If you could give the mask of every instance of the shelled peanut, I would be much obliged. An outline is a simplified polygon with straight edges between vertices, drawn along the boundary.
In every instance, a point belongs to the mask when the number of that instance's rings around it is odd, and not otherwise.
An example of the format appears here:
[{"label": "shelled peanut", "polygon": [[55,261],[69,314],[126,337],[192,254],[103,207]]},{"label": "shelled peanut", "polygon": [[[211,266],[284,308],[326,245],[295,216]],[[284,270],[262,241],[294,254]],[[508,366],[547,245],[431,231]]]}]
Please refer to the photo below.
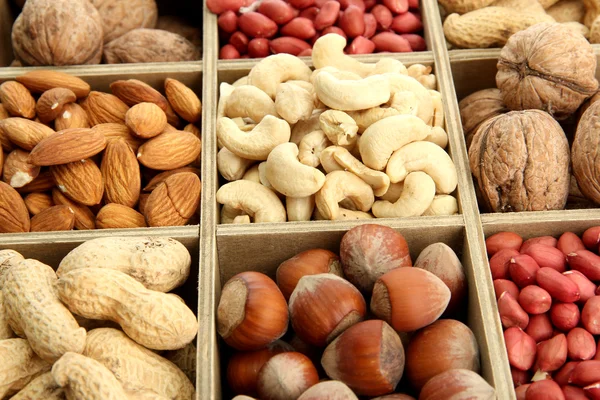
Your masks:
[{"label": "shelled peanut", "polygon": [[375,217],[404,217],[426,215],[450,215],[458,212],[457,200],[452,194],[457,186],[457,172],[452,160],[445,150],[449,139],[444,129],[444,116],[441,94],[434,90],[436,80],[429,67],[414,65],[407,68],[399,61],[385,58],[374,64],[364,64],[342,53],[346,42],[340,35],[328,34],[316,40],[312,58],[315,68],[314,72],[299,58],[286,54],[272,55],[260,61],[247,76],[230,85],[222,82],[217,117],[217,136],[220,149],[217,158],[218,171],[228,182],[217,191],[217,201],[222,204],[221,223],[305,221],[312,219],[367,219]]},{"label": "shelled peanut", "polygon": [[[227,364],[227,386],[236,394],[266,399],[298,398],[303,399],[356,399],[358,395],[371,397],[390,395],[398,390],[406,393],[402,399],[411,399],[414,395],[429,399],[448,399],[459,393],[477,393],[481,399],[495,399],[495,392],[479,375],[479,346],[470,328],[454,318],[466,308],[467,283],[461,262],[450,247],[441,242],[426,246],[413,265],[407,242],[401,234],[388,227],[366,223],[349,230],[341,239],[339,256],[325,249],[309,249],[281,263],[275,273],[275,281],[262,273],[250,271],[237,274],[227,281],[223,287],[217,311],[217,331],[233,352]],[[407,385],[398,385],[403,376],[407,377]],[[335,393],[349,393],[342,397],[333,397]],[[318,383],[320,378],[328,383]]]},{"label": "shelled peanut", "polygon": [[88,83],[79,78],[61,72],[40,70],[31,72],[0,84],[0,140],[2,147],[0,166],[2,177],[0,184],[0,232],[18,232],[105,228],[127,228],[151,226],[175,226],[197,221],[201,187],[199,166],[201,150],[200,129],[201,103],[197,95],[181,82],[169,78],[165,80],[165,95],[143,82],[135,79],[114,81],[111,85],[112,94],[92,91]]},{"label": "shelled peanut", "polygon": [[310,56],[315,41],[321,36],[331,33],[338,34],[349,40],[350,45],[344,51],[348,54],[366,54],[376,52],[406,52],[426,50],[426,44],[422,33],[423,27],[418,0],[350,0],[237,0],[229,1],[209,0],[206,5],[214,13],[219,15],[218,21],[221,49],[219,55],[220,59],[261,58],[273,54],[286,53],[298,56]]},{"label": "shelled peanut", "polygon": [[[189,352],[198,329],[197,317],[179,297],[168,292],[182,285],[189,277],[191,262],[190,252],[179,242],[170,238],[130,237],[117,237],[90,240],[72,250],[61,262],[57,270],[37,260],[27,259],[13,250],[1,250],[0,289],[0,332],[7,332],[0,339],[0,398],[25,399],[171,399],[195,400],[194,384],[182,369],[194,376],[186,359],[174,355]],[[181,365],[169,361],[166,357],[177,360]],[[157,352],[169,350],[163,357]]]},{"label": "shelled peanut", "polygon": [[536,398],[533,393],[540,391],[547,396],[564,394],[564,398],[595,398],[600,384],[600,361],[598,352],[600,329],[600,291],[597,285],[600,280],[600,258],[598,254],[600,239],[600,227],[593,227],[586,230],[580,237],[572,232],[565,232],[557,239],[551,236],[534,237],[524,241],[520,235],[510,232],[500,232],[487,238],[486,245],[502,324],[517,397],[525,399]]}]

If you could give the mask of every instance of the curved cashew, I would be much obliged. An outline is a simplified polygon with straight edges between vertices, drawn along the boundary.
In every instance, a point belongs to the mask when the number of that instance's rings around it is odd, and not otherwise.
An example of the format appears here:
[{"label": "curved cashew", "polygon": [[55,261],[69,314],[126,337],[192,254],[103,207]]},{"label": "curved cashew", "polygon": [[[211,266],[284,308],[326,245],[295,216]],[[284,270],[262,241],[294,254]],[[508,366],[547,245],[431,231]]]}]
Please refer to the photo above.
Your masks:
[{"label": "curved cashew", "polygon": [[336,110],[327,110],[320,115],[319,120],[321,129],[332,143],[336,145],[343,146],[347,148],[352,148],[355,146],[358,139],[358,127],[354,119],[344,112]]},{"label": "curved cashew", "polygon": [[310,93],[314,93],[314,88],[311,82],[309,82],[301,80],[290,80],[285,83],[297,85]]},{"label": "curved cashew", "polygon": [[434,199],[436,186],[434,181],[428,174],[419,171],[410,173],[406,178],[404,182],[404,187],[399,199],[394,204],[387,201],[377,201],[373,204],[372,211],[375,216],[379,218],[405,217],[420,216],[429,208]]},{"label": "curved cashew", "polygon": [[286,121],[270,115],[267,115],[256,127],[249,132],[244,132],[238,128],[236,124],[230,119],[225,117],[221,118],[217,121],[217,136],[224,146],[232,152],[240,157],[252,160],[266,160],[270,152],[278,145],[289,141],[291,134],[291,130],[289,125]]},{"label": "curved cashew", "polygon": [[420,119],[411,115],[398,115],[383,119],[373,124],[365,130],[359,141],[359,148],[362,160],[365,165],[373,169],[380,171],[384,169],[393,152],[399,149],[409,143],[425,139],[432,129]]},{"label": "curved cashew", "polygon": [[309,221],[315,207],[315,195],[310,196],[297,198],[293,197],[286,197],[286,207],[287,211],[288,221]]},{"label": "curved cashew", "polygon": [[374,196],[373,191],[369,185],[355,175],[350,172],[344,171],[335,171],[328,174],[322,188],[317,192],[315,200],[320,214],[327,219],[333,220],[339,218],[340,214],[340,207],[338,203],[347,198],[351,200],[359,211],[369,212],[374,201]]},{"label": "curved cashew", "polygon": [[417,115],[419,103],[415,93],[407,91],[392,92],[390,99],[386,105],[365,110],[357,111],[352,111],[348,113],[356,122],[358,126],[358,132],[362,133],[372,124],[380,120],[391,116],[400,115]]},{"label": "curved cashew", "polygon": [[331,66],[340,70],[353,72],[363,77],[365,77],[375,70],[375,64],[369,64],[363,63],[345,54],[344,50],[346,46],[346,39],[340,35],[334,34],[328,34],[320,37],[313,45],[312,54],[312,61],[316,70],[324,67]]},{"label": "curved cashew", "polygon": [[232,85],[235,87],[243,86],[244,85],[248,85],[248,75],[247,75],[245,76],[244,76],[235,81]]},{"label": "curved cashew", "polygon": [[248,83],[257,87],[262,90],[274,99],[276,94],[277,88],[280,83],[290,80],[300,80],[309,81],[312,71],[302,60],[292,55],[282,53],[269,56],[263,59],[252,68],[248,76]]},{"label": "curved cashew", "polygon": [[363,78],[359,75],[349,71],[343,71],[338,69],[334,67],[325,67],[316,69],[311,73],[310,83],[314,86],[315,81],[317,76],[322,72],[328,72],[338,79],[341,80],[359,80]]},{"label": "curved cashew", "polygon": [[390,58],[381,58],[375,65],[374,70],[368,76],[372,75],[388,73],[397,73],[405,75],[409,74],[407,69],[401,61]]},{"label": "curved cashew", "polygon": [[390,88],[391,92],[409,91],[413,92],[416,96],[419,104],[416,116],[420,118],[426,123],[429,123],[433,115],[434,108],[433,107],[433,101],[428,89],[426,88],[415,79],[409,76],[400,74],[384,74],[383,76],[387,77],[390,84]]},{"label": "curved cashew", "polygon": [[426,173],[434,180],[437,189],[437,193],[448,194],[454,191],[457,185],[457,173],[453,162],[449,155],[440,147],[431,142],[423,141],[418,141],[406,145],[395,152],[389,160],[386,170],[386,174],[390,177],[391,182],[399,182],[404,180],[409,173],[416,171],[422,171]]},{"label": "curved cashew", "polygon": [[432,71],[432,67],[430,66],[426,66],[422,64],[413,64],[407,68],[407,73],[410,77],[417,78],[424,75],[429,75]]},{"label": "curved cashew", "polygon": [[266,187],[267,188],[272,191],[280,198],[285,197],[280,193],[272,186],[267,177],[266,172],[266,161],[259,164],[258,163],[259,179],[259,183]]},{"label": "curved cashew", "polygon": [[277,92],[274,106],[279,115],[289,123],[294,124],[301,120],[305,120],[311,117],[314,107],[314,99],[313,94],[296,84],[286,83],[281,83],[277,88]]},{"label": "curved cashew", "polygon": [[379,200],[384,200],[388,201],[392,203],[396,202],[400,197],[404,187],[404,182],[400,182],[396,183],[391,183],[389,187],[387,192],[383,195],[379,197]]},{"label": "curved cashew", "polygon": [[416,78],[418,82],[426,88],[426,89],[433,90],[437,89],[437,80],[435,75],[431,74],[430,75],[426,75]]},{"label": "curved cashew", "polygon": [[261,183],[260,179],[259,170],[259,165],[255,164],[246,171],[243,176],[242,179],[252,181],[257,183]]},{"label": "curved cashew", "polygon": [[[316,76],[314,86],[319,100],[329,107],[337,110],[348,111],[362,110],[378,106],[387,102],[390,97],[390,81],[383,75],[376,75],[358,80],[342,80],[338,79],[328,72],[322,72]],[[393,75],[404,76],[398,74]]]},{"label": "curved cashew", "polygon": [[322,130],[316,130],[304,136],[298,147],[299,151],[298,158],[301,163],[308,166],[316,168],[320,165],[320,153],[332,144]]},{"label": "curved cashew", "polygon": [[423,216],[436,215],[438,216],[443,215],[454,215],[458,213],[458,204],[456,198],[450,195],[436,195],[434,198],[432,203],[428,209],[422,214]]},{"label": "curved cashew", "polygon": [[224,147],[217,153],[217,167],[220,174],[228,181],[233,181],[241,179],[246,171],[255,161],[242,158],[234,154],[225,147]]},{"label": "curved cashew", "polygon": [[425,141],[433,143],[437,145],[443,149],[445,149],[448,144],[448,136],[446,132],[443,128],[435,126],[437,127],[433,127],[428,135],[424,140]]},{"label": "curved cashew", "polygon": [[312,195],[321,189],[325,181],[325,175],[318,169],[302,164],[298,159],[299,148],[293,143],[283,143],[274,148],[269,155],[266,162],[266,177],[274,188],[279,192],[286,196],[295,197],[304,197]]},{"label": "curved cashew", "polygon": [[234,218],[232,222],[234,224],[249,224],[251,223],[250,216],[246,215],[239,215]]},{"label": "curved cashew", "polygon": [[217,202],[243,211],[252,218],[256,223],[267,222],[286,222],[286,211],[282,203],[275,193],[260,184],[251,181],[243,180],[233,181],[220,187],[216,194]]},{"label": "curved cashew", "polygon": [[220,223],[223,224],[230,224],[234,223],[235,218],[239,216],[246,215],[243,210],[237,209],[226,204],[222,206],[220,216]]},{"label": "curved cashew", "polygon": [[430,90],[429,92],[431,96],[434,110],[432,119],[430,125],[436,127],[444,127],[444,111],[441,93],[435,90]]},{"label": "curved cashew", "polygon": [[343,171],[344,169],[337,161],[334,156],[334,155],[337,150],[338,146],[329,146],[321,152],[320,157],[319,155],[320,162],[323,168],[327,174],[334,171]]},{"label": "curved cashew", "polygon": [[296,123],[292,128],[290,141],[294,143],[299,146],[303,137],[312,132],[320,129],[320,122],[319,118],[323,110],[314,110],[310,118],[306,120],[301,120]]},{"label": "curved cashew", "polygon": [[241,117],[250,117],[255,123],[259,123],[266,115],[278,116],[275,102],[264,92],[255,86],[248,85],[244,85],[235,88],[228,98],[225,108],[225,116],[230,118]]}]

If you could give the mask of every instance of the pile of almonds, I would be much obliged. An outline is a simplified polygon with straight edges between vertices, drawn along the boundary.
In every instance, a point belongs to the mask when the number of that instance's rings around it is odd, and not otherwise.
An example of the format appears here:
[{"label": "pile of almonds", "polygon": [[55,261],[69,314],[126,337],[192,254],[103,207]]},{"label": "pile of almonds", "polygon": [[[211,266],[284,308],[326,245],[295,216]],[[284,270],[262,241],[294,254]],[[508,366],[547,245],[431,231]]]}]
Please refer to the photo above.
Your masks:
[{"label": "pile of almonds", "polygon": [[0,232],[54,231],[59,230],[184,225],[198,216],[201,187],[199,166],[201,149],[200,129],[195,125],[201,118],[201,103],[195,92],[175,79],[165,79],[165,96],[145,83],[134,79],[115,81],[110,85],[112,94],[95,91],[82,79],[61,72],[37,70],[0,84],[0,170],[2,177],[0,184]]},{"label": "pile of almonds", "polygon": [[418,0],[246,0],[209,0],[206,4],[213,13],[218,14],[219,35],[221,47],[219,57],[223,59],[260,58],[273,54],[286,53],[298,56],[310,56],[313,43],[321,36],[331,33],[339,34],[348,40],[349,44],[346,50],[347,54],[367,54],[375,52],[406,52],[426,50],[426,44],[422,34],[423,27]]},{"label": "pile of almonds", "polygon": [[[349,230],[340,241],[340,257],[330,251],[322,249],[307,250],[283,262],[276,271],[276,282],[260,272],[243,272],[231,278],[223,287],[217,313],[217,331],[234,351],[227,365],[227,385],[237,394],[265,399],[355,399],[359,396],[411,399],[414,394],[421,399],[444,400],[460,394],[475,393],[478,399],[495,399],[495,391],[478,374],[480,366],[478,344],[470,328],[453,317],[465,308],[467,287],[463,267],[453,250],[444,243],[434,243],[423,250],[413,266],[407,243],[401,234],[388,227],[366,223]],[[397,386],[404,374],[409,385]],[[412,394],[392,394],[398,389]],[[370,297],[370,319],[367,314]],[[294,333],[287,331],[290,323]],[[327,381],[318,384],[320,377]]]},{"label": "pile of almonds", "polygon": [[518,399],[569,399],[600,398],[600,340],[600,288],[597,284],[600,280],[600,226],[587,229],[580,238],[574,232],[565,232],[557,239],[551,236],[534,237],[525,241],[518,234],[510,232],[500,232],[487,238],[486,243],[498,306],[514,383]]}]

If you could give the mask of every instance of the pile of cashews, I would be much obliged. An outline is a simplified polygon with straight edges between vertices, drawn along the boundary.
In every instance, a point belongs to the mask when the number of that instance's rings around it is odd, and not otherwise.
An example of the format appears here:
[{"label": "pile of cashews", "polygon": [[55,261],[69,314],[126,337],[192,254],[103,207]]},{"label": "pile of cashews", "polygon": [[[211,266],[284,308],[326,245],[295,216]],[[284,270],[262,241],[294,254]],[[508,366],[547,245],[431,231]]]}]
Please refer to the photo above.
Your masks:
[{"label": "pile of cashews", "polygon": [[299,58],[286,54],[273,55],[262,60],[252,68],[249,74],[232,84],[221,83],[217,115],[218,171],[228,182],[220,187],[216,195],[218,203],[222,204],[220,223],[279,222],[318,219],[332,220],[406,217],[426,215],[452,215],[458,212],[457,199],[451,195],[457,187],[457,170],[445,149],[448,143],[441,94],[435,90],[436,80],[429,67],[418,64],[407,68],[398,60],[383,58],[375,64],[363,63],[343,53],[347,41],[337,34],[328,34],[315,41],[312,54],[314,72]]}]

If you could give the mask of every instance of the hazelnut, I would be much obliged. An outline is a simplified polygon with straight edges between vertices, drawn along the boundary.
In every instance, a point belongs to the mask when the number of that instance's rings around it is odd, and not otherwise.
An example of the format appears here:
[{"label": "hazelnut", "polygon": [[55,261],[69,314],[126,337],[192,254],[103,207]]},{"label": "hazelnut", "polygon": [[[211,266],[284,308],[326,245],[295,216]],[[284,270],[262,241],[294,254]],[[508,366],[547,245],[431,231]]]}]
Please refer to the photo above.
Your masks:
[{"label": "hazelnut", "polygon": [[319,377],[315,367],[309,358],[298,352],[286,352],[274,356],[266,362],[260,371],[258,377],[258,391],[259,397],[263,400],[279,400],[296,399],[306,390],[319,382]]},{"label": "hazelnut", "polygon": [[400,337],[386,322],[379,320],[370,320],[356,324],[345,331],[326,348],[321,361],[323,367],[330,378],[344,382],[358,395],[377,396],[393,392],[401,378],[404,370],[404,351]]},{"label": "hazelnut", "polygon": [[371,400],[415,400],[415,398],[406,394],[396,393],[394,394],[386,395],[374,398]]},{"label": "hazelnut", "polygon": [[343,271],[347,279],[363,292],[371,292],[377,279],[394,268],[413,266],[406,241],[402,235],[391,228],[385,226],[373,224],[365,224],[350,229],[343,237],[340,244],[340,255]]},{"label": "hazelnut", "polygon": [[320,347],[324,347],[342,332],[363,319],[366,312],[366,303],[360,292],[349,282],[333,274],[304,275],[299,281],[289,300],[289,307],[292,326],[297,335],[308,344]]},{"label": "hazelnut", "polygon": [[297,400],[358,400],[358,399],[352,390],[342,382],[336,381],[324,381],[313,386],[303,393]]},{"label": "hazelnut", "polygon": [[372,312],[378,317],[389,323],[396,331],[405,332],[415,331],[432,323],[438,319],[446,309],[451,297],[450,289],[437,276],[426,270],[418,268],[407,267],[394,269],[378,279],[374,287],[370,307]]},{"label": "hazelnut", "polygon": [[330,251],[322,249],[312,249],[303,252],[281,263],[276,272],[276,281],[278,286],[286,299],[288,301],[292,293],[301,277],[308,275],[327,273],[331,273],[341,277],[343,277],[340,261],[338,256]]},{"label": "hazelnut", "polygon": [[244,351],[257,350],[280,338],[288,329],[288,316],[287,305],[284,298],[274,281],[267,276],[261,273],[249,271],[238,274],[231,278],[223,287],[217,311],[217,330],[227,344],[236,349]]},{"label": "hazelnut", "polygon": [[420,393],[419,400],[446,400],[455,399],[457,395],[469,393],[470,398],[475,398],[479,400],[492,400],[496,399],[496,394],[494,388],[487,383],[481,376],[472,371],[464,369],[452,369],[441,373],[430,379],[423,387]]}]

